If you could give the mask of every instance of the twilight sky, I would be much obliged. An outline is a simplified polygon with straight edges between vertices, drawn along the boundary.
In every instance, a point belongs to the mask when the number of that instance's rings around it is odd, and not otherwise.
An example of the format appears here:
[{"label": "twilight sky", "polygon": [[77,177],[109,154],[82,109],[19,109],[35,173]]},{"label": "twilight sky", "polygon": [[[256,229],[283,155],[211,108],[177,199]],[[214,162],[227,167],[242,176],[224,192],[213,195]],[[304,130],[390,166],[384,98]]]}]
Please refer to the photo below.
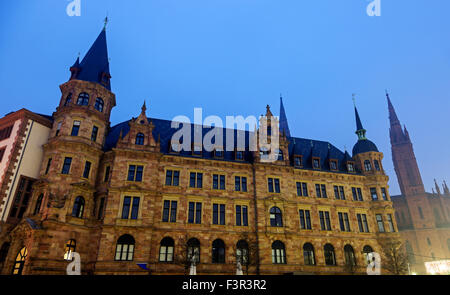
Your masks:
[{"label": "twilight sky", "polygon": [[112,90],[117,95],[117,107],[112,111],[111,124],[117,124],[139,114],[143,99],[147,100],[148,116],[170,120],[179,114],[193,118],[193,107],[203,107],[203,116],[216,115],[224,118],[228,115],[258,116],[264,113],[266,104],[270,104],[274,114],[279,115],[279,94],[283,94],[285,108],[293,136],[329,141],[339,148],[351,150],[356,141],[352,94],[357,93],[357,104],[367,135],[385,155],[383,163],[388,174],[391,194],[398,194],[399,190],[391,159],[388,114],[384,90],[388,89],[401,123],[406,125],[412,139],[426,189],[431,192],[434,177],[441,183],[444,178],[450,185],[450,130],[450,17],[450,0],[382,0],[381,17],[370,17],[365,13],[369,0],[159,0],[125,1],[81,0],[81,16],[70,17],[65,13],[69,0],[2,0],[0,6],[0,116],[23,107],[35,112],[52,114],[60,99],[59,85],[69,80],[70,68],[80,51],[82,58],[101,30],[106,13],[110,19],[107,30]]}]

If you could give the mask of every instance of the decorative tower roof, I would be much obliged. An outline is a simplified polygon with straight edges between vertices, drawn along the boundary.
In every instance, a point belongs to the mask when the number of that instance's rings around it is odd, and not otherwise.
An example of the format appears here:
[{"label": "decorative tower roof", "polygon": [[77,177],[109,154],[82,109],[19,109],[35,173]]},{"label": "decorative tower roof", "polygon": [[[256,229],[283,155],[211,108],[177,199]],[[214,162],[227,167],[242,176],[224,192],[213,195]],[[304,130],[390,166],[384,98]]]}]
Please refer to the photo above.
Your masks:
[{"label": "decorative tower roof", "polygon": [[374,143],[366,138],[366,130],[364,129],[358,112],[355,101],[355,95],[353,95],[354,106],[356,123],[356,133],[358,137],[358,141],[354,146],[352,151],[354,156],[357,154],[374,151],[378,153],[378,149]]},{"label": "decorative tower roof", "polygon": [[282,97],[280,94],[280,133],[282,134],[284,133],[287,137],[291,137],[289,128],[287,118],[284,107]]},{"label": "decorative tower roof", "polygon": [[436,179],[434,179],[435,186],[437,194],[440,195],[441,193],[439,185],[437,183]]},{"label": "decorative tower roof", "polygon": [[79,73],[77,73],[76,77],[71,77],[74,79],[98,83],[102,85],[109,90],[111,90],[109,79],[110,79],[109,61],[108,56],[106,37],[106,26],[105,26],[80,63],[78,58],[73,67],[80,68]]}]

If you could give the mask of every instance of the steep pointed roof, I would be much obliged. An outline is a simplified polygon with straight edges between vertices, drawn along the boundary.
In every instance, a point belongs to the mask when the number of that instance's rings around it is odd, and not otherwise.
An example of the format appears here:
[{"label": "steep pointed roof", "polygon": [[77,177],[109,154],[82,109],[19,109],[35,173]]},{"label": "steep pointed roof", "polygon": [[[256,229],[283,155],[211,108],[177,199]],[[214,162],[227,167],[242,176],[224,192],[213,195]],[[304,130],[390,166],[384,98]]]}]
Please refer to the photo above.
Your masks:
[{"label": "steep pointed roof", "polygon": [[374,143],[366,138],[366,131],[363,127],[361,121],[357,108],[355,103],[354,110],[355,108],[356,129],[357,129],[355,133],[358,135],[358,141],[354,146],[352,151],[353,155],[354,156],[360,153],[370,152],[373,151],[378,152],[378,149]]},{"label": "steep pointed roof", "polygon": [[280,124],[279,122],[280,128],[280,133],[283,134],[283,130],[284,131],[287,137],[291,137],[289,128],[287,118],[284,107],[282,98],[280,95]]},{"label": "steep pointed roof", "polygon": [[360,117],[356,106],[354,107],[355,111],[356,125],[356,131],[363,130],[364,130],[363,126],[362,125]]},{"label": "steep pointed roof", "polygon": [[110,75],[108,54],[107,49],[106,33],[106,29],[104,28],[99,35],[91,47],[88,51],[79,65],[80,71],[76,78],[76,79],[86,81],[95,82],[101,84],[109,90],[111,90],[110,83],[101,83],[102,77],[103,74]]},{"label": "steep pointed roof", "polygon": [[395,110],[390,99],[389,94],[386,90],[387,103],[388,102],[389,117],[391,125],[399,124],[400,123],[395,111]]}]

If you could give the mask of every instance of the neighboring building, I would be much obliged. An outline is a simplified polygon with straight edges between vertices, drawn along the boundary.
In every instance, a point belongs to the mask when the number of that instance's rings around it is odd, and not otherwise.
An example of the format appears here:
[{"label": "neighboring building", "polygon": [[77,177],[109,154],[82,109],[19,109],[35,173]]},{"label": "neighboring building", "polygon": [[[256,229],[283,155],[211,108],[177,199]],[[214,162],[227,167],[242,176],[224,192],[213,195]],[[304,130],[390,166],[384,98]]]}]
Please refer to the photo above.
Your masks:
[{"label": "neighboring building", "polygon": [[[189,263],[187,257],[194,255],[198,274],[235,274],[237,259],[245,265],[250,260],[249,272],[254,274],[315,273],[331,274],[355,272],[366,273],[367,253],[374,251],[381,253],[381,243],[399,238],[382,162],[383,155],[367,137],[355,106],[358,140],[353,149],[353,157],[326,142],[288,136],[289,132],[284,107],[280,110],[281,134],[277,162],[263,163],[268,151],[258,148],[256,153],[249,150],[250,131],[230,131],[236,137],[241,134],[247,139],[244,150],[225,151],[218,147],[213,151],[176,151],[170,143],[172,136],[178,129],[171,128],[171,122],[147,117],[145,103],[138,117],[111,127],[109,121],[111,110],[116,104],[115,95],[111,91],[105,28],[81,62],[77,60],[71,68],[71,79],[60,86],[62,95],[58,106],[52,117],[54,123],[39,166],[41,175],[34,184],[32,197],[22,220],[14,228],[1,232],[0,245],[8,243],[2,252],[3,274],[64,274],[72,251],[81,254],[82,274],[148,274],[136,264],[145,263],[153,274],[183,274]],[[262,133],[271,132],[277,121],[270,121]],[[273,117],[267,105],[266,117]],[[223,132],[225,143],[230,132]],[[210,128],[202,128],[203,136]]]},{"label": "neighboring building", "polygon": [[408,256],[411,272],[426,274],[424,262],[443,260],[450,260],[450,193],[447,184],[444,182],[442,194],[438,185],[435,180],[436,192],[426,193],[413,149],[409,134],[406,127],[402,128],[388,94],[387,95],[390,124],[390,134],[394,167],[402,194],[398,196],[392,196],[398,225],[402,238],[405,242],[405,246]]}]

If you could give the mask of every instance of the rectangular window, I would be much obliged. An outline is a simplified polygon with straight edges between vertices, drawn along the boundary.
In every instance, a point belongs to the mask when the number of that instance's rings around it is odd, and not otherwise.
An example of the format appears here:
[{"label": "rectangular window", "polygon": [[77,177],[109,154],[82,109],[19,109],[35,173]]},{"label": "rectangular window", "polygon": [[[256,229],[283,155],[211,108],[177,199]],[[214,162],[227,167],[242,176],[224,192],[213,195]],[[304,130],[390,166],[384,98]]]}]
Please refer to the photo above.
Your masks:
[{"label": "rectangular window", "polygon": [[378,199],[378,197],[376,188],[370,188],[371,197],[373,201],[377,201]]},{"label": "rectangular window", "polygon": [[21,175],[19,181],[13,201],[11,205],[10,213],[9,217],[10,221],[16,221],[22,218],[27,208],[30,199],[32,194],[32,187],[35,180],[22,176]]},{"label": "rectangular window", "polygon": [[190,187],[195,188],[202,188],[202,185],[203,173],[195,172],[190,172]]},{"label": "rectangular window", "polygon": [[388,200],[387,196],[387,192],[386,188],[381,188],[382,196],[383,200]]},{"label": "rectangular window", "polygon": [[310,210],[306,210],[300,209],[302,210],[299,210],[300,221],[300,225],[301,229],[306,229],[310,230],[311,229],[311,225]]},{"label": "rectangular window", "polygon": [[172,186],[179,186],[179,178],[180,172],[177,170],[167,170],[166,173],[166,180],[165,185]]},{"label": "rectangular window", "polygon": [[330,216],[328,211],[319,211],[319,218],[320,220],[321,230],[331,231],[331,227]]},{"label": "rectangular window", "polygon": [[239,226],[248,226],[248,207],[244,205],[236,205],[236,225]]},{"label": "rectangular window", "polygon": [[300,156],[295,156],[294,159],[294,166],[297,167],[301,167],[303,166],[302,161],[302,157]]},{"label": "rectangular window", "polygon": [[13,125],[9,126],[0,130],[0,141],[1,141],[10,137],[13,127]]},{"label": "rectangular window", "polygon": [[352,193],[354,202],[355,201],[363,201],[362,192],[361,188],[358,188],[352,187]]},{"label": "rectangular window", "polygon": [[369,230],[367,220],[366,214],[357,214],[357,219],[360,232],[369,232]]},{"label": "rectangular window", "polygon": [[316,189],[316,196],[319,198],[327,198],[326,185],[322,184],[317,184],[315,185]]},{"label": "rectangular window", "polygon": [[135,165],[129,165],[128,176],[127,180],[130,181],[142,182],[143,172],[143,166]]},{"label": "rectangular window", "polygon": [[380,232],[385,232],[385,231],[382,215],[380,214],[376,214],[376,219],[379,231]]},{"label": "rectangular window", "polygon": [[49,170],[51,166],[52,158],[49,158],[47,164],[45,171],[45,175],[47,175],[49,172]]},{"label": "rectangular window", "polygon": [[300,196],[308,196],[308,194],[307,183],[302,182],[298,182],[296,183],[297,187],[297,195]]},{"label": "rectangular window", "polygon": [[351,232],[350,231],[350,226],[349,222],[348,213],[343,213],[339,212],[338,214],[340,227],[341,231]]},{"label": "rectangular window", "polygon": [[320,160],[318,159],[313,159],[313,168],[316,169],[320,169]]},{"label": "rectangular window", "polygon": [[240,161],[244,160],[244,155],[243,151],[237,151],[235,152],[236,156],[236,160],[240,160]]},{"label": "rectangular window", "polygon": [[174,201],[164,200],[163,207],[163,216],[162,221],[165,222],[176,222],[177,206],[177,201]]},{"label": "rectangular window", "polygon": [[213,224],[219,225],[217,224],[224,225],[225,225],[225,205],[223,204],[213,204]]},{"label": "rectangular window", "polygon": [[75,121],[74,120],[72,130],[71,132],[71,136],[78,136],[79,131],[81,123],[80,121]]},{"label": "rectangular window", "polygon": [[219,190],[225,190],[225,175],[213,174],[213,189]]},{"label": "rectangular window", "polygon": [[276,193],[280,193],[280,179],[278,178],[268,178],[268,191],[272,193],[274,192]]},{"label": "rectangular window", "polygon": [[97,137],[98,133],[98,128],[97,126],[93,126],[93,127],[91,135],[91,141],[96,142]]},{"label": "rectangular window", "polygon": [[62,172],[60,173],[65,174],[69,174],[71,165],[72,159],[71,157],[66,157],[64,160],[63,166],[62,168]]},{"label": "rectangular window", "polygon": [[387,219],[389,227],[389,231],[391,232],[395,232],[395,228],[394,227],[392,214],[387,214]]},{"label": "rectangular window", "polygon": [[135,197],[125,196],[124,198],[122,210],[122,219],[137,219],[138,217],[139,209],[140,197]]},{"label": "rectangular window", "polygon": [[91,162],[87,161],[86,160],[83,174],[83,178],[84,178],[88,179],[90,174],[91,164]]},{"label": "rectangular window", "polygon": [[345,200],[345,196],[344,187],[342,186],[334,186],[334,188],[335,198],[341,200]]},{"label": "rectangular window", "polygon": [[235,176],[235,191],[238,191],[247,192],[247,177]]},{"label": "rectangular window", "polygon": [[202,203],[200,202],[189,202],[188,209],[188,223],[202,224],[201,223],[201,217]]},{"label": "rectangular window", "polygon": [[109,181],[110,167],[111,166],[107,166],[105,170],[104,181],[104,182],[108,182]]}]

